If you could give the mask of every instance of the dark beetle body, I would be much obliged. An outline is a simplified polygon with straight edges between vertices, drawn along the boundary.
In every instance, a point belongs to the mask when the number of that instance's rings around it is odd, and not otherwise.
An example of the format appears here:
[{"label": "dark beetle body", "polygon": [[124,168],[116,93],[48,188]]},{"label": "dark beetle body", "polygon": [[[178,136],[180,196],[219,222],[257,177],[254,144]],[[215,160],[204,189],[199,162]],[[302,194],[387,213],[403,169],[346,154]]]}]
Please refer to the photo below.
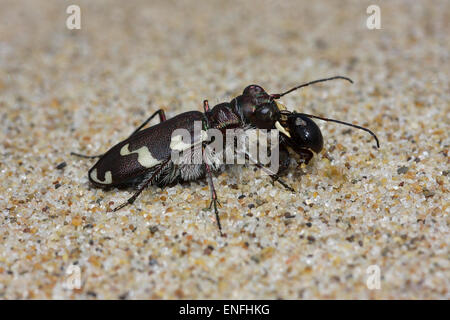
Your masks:
[{"label": "dark beetle body", "polygon": [[[143,189],[152,183],[162,187],[178,181],[186,181],[198,179],[207,175],[219,230],[221,226],[216,206],[217,197],[212,180],[211,171],[215,171],[220,167],[210,158],[199,164],[192,164],[191,154],[187,160],[175,163],[171,157],[173,150],[197,150],[201,147],[201,155],[208,158],[212,156],[204,152],[204,147],[210,142],[205,131],[211,128],[222,130],[223,134],[227,129],[279,129],[279,172],[269,172],[271,179],[279,182],[289,190],[293,190],[280,179],[278,174],[288,168],[290,161],[290,150],[294,151],[304,163],[308,163],[315,153],[321,152],[323,145],[323,139],[320,129],[311,118],[332,121],[351,126],[367,131],[373,135],[378,143],[378,139],[370,130],[340,121],[299,113],[287,111],[285,107],[276,101],[282,96],[301,87],[318,82],[341,78],[351,81],[347,78],[338,76],[332,78],[317,80],[294,88],[284,93],[270,95],[261,87],[257,85],[251,85],[246,87],[242,94],[228,102],[218,104],[211,109],[205,99],[204,104],[205,113],[197,111],[186,112],[166,120],[163,110],[159,110],[143,123],[131,136],[114,146],[103,155],[93,157],[101,157],[98,161],[89,171],[89,180],[94,186],[105,188],[124,185],[133,185],[138,186],[138,191],[125,203],[116,208],[115,211],[134,202]],[[178,136],[173,134],[176,129],[187,129],[191,136],[191,143],[181,141]],[[141,129],[159,112],[161,122],[146,129]],[[201,123],[202,137],[195,137],[194,123]],[[256,163],[258,167],[267,170],[263,165]]]},{"label": "dark beetle body", "polygon": [[[162,187],[173,182],[195,180],[205,175],[205,165],[189,164],[177,167],[170,159],[171,154],[172,134],[177,129],[187,129],[194,140],[194,121],[201,121],[204,128],[215,128],[223,131],[227,129],[242,128],[275,129],[275,122],[281,120],[281,115],[278,104],[259,86],[253,85],[246,88],[243,94],[233,99],[228,103],[220,103],[205,113],[197,111],[185,112],[165,121],[140,131],[114,146],[102,156],[99,160],[89,171],[89,179],[92,184],[98,187],[111,187],[125,185],[137,185],[166,161],[165,167],[152,183]],[[307,163],[312,156],[310,149],[320,153],[323,143],[322,136],[317,136],[317,125],[312,132],[314,139],[308,133],[307,125],[315,125],[313,121],[309,119],[300,124],[292,116],[285,124],[292,126],[305,127],[294,130],[302,133],[297,135],[297,140],[295,144],[285,135],[280,135],[281,159],[280,171],[284,171],[290,163],[289,153],[286,148],[288,146],[301,155]],[[219,168],[211,166],[212,171]],[[257,92],[250,90],[257,87]]]},{"label": "dark beetle body", "polygon": [[[172,133],[174,130],[183,128],[188,130],[193,137],[194,127],[194,121],[205,121],[204,113],[197,111],[183,113],[165,121],[140,131],[127,139],[117,144],[104,154],[99,160],[89,171],[89,179],[92,184],[99,187],[109,187],[136,182],[136,179],[147,173],[152,172],[152,169],[170,158],[171,151],[170,146]],[[142,162],[138,161],[140,154],[135,151],[146,147],[141,153],[148,152],[147,156],[155,159],[152,166],[152,161]],[[129,154],[125,155],[121,155],[121,149],[128,145]],[[111,182],[105,176],[107,172],[111,172]],[[99,181],[109,182],[107,183],[100,183]]]},{"label": "dark beetle body", "polygon": [[[212,123],[209,127],[223,130],[227,128],[237,127],[241,124],[239,118],[230,112],[223,106],[215,107],[207,114],[197,111],[186,112],[134,134],[127,139],[119,143],[106,152],[89,171],[89,180],[94,186],[106,188],[117,186],[125,186],[129,185],[138,186],[157,170],[164,166],[151,183],[163,187],[174,182],[195,180],[205,175],[205,164],[194,164],[186,159],[187,164],[175,165],[170,159],[172,150],[173,138],[173,132],[177,129],[187,129],[192,137],[191,143],[194,147],[194,127],[195,120],[201,122],[203,128],[207,128],[207,123]],[[210,166],[213,171],[217,170],[220,166]],[[201,144],[196,146],[201,148]],[[228,125],[223,126],[224,122]]]}]

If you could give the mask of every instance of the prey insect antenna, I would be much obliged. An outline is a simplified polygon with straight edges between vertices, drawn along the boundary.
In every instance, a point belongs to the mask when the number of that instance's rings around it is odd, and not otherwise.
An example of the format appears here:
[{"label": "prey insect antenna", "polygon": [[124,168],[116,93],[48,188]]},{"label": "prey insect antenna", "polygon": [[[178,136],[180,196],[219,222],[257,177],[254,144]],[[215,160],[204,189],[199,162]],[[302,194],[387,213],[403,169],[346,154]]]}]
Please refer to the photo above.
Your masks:
[{"label": "prey insect antenna", "polygon": [[271,98],[275,99],[279,99],[279,98],[296,90],[316,83],[328,81],[330,80],[341,79],[349,81],[350,83],[354,83],[353,82],[350,78],[342,76],[335,76],[333,77],[320,79],[309,82],[295,87],[283,93],[277,94],[273,94],[272,93]]},{"label": "prey insect antenna", "polygon": [[370,130],[364,127],[338,120],[327,118],[301,113],[301,115],[303,115],[307,117],[312,118],[321,119],[319,120],[334,122],[352,127],[365,131],[372,135],[376,141],[378,149],[380,146],[379,141],[376,135]]}]

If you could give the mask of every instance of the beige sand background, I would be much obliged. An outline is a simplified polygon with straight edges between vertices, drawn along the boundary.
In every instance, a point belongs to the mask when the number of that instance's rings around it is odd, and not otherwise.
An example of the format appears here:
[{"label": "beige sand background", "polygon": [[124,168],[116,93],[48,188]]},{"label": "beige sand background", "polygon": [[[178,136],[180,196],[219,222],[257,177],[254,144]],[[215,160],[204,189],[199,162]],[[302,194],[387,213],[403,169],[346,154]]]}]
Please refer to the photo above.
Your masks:
[{"label": "beige sand background", "polygon": [[[0,299],[31,298],[110,299],[249,298],[288,299],[333,298],[449,298],[450,277],[449,260],[449,65],[450,1],[444,1],[102,1],[0,1]],[[187,110],[200,110],[203,98],[213,103],[231,100],[250,83],[258,83],[273,94],[310,80],[339,74],[354,78],[355,85],[337,81],[310,87],[282,99],[289,109],[340,119],[369,127],[377,133],[382,143],[378,151],[368,134],[334,124],[318,122],[323,131],[326,147],[306,168],[297,169],[294,162],[286,179],[298,191],[294,195],[250,168],[237,168],[215,176],[215,181],[223,207],[220,211],[226,238],[219,238],[213,213],[203,209],[209,204],[209,192],[205,180],[176,186],[163,190],[153,187],[145,191],[135,205],[113,214],[109,209],[127,199],[133,190],[102,191],[89,186],[87,172],[93,162],[70,157],[71,150],[93,154],[103,152],[128,135],[147,116],[162,106],[170,117]],[[82,15],[81,31],[66,29],[67,5],[79,4]],[[371,3],[381,6],[381,30],[368,30],[366,9]],[[368,267],[374,265],[380,269],[380,290],[368,289]],[[66,274],[70,265],[79,266],[81,287],[70,291],[64,284],[77,282]],[[67,165],[62,170],[55,167],[64,161]]]}]

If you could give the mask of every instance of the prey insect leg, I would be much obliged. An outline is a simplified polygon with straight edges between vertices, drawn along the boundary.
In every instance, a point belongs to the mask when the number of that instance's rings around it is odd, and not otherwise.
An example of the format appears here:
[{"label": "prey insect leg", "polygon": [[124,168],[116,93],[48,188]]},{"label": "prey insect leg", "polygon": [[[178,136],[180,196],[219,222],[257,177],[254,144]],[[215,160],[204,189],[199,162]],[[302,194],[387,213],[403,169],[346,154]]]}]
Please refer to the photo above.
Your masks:
[{"label": "prey insect leg", "polygon": [[245,153],[246,158],[249,160],[259,168],[266,172],[269,175],[273,182],[277,182],[287,189],[292,192],[295,192],[295,190],[291,187],[282,179],[281,179],[279,175],[263,165],[254,159],[247,153]]}]

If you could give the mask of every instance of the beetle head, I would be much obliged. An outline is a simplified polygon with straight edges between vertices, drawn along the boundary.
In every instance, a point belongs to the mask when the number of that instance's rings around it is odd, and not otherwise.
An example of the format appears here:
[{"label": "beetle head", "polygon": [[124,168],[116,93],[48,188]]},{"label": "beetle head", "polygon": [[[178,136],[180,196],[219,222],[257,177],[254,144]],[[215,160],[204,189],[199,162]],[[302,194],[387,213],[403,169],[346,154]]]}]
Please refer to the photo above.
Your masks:
[{"label": "beetle head", "polygon": [[275,101],[261,86],[255,85],[250,85],[245,88],[242,95],[232,100],[231,103],[242,117],[244,122],[251,125],[256,128],[263,129],[271,129],[275,127],[282,127],[276,124],[280,119],[280,104]]}]

